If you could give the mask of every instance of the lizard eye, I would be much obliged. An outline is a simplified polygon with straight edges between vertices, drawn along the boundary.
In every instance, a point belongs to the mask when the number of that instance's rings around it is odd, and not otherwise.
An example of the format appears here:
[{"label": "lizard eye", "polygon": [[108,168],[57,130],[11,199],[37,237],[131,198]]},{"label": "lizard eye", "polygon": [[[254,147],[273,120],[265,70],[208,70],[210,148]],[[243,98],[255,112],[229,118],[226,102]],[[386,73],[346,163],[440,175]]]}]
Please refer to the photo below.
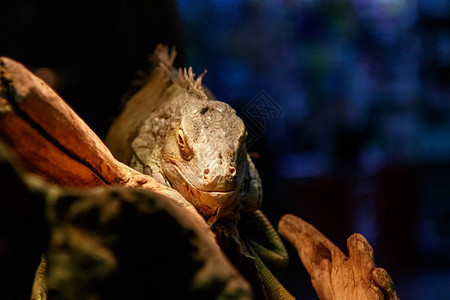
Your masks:
[{"label": "lizard eye", "polygon": [[184,134],[182,130],[178,130],[177,135],[178,144],[179,146],[180,152],[184,159],[190,159],[192,155],[191,149],[189,147],[185,139]]}]

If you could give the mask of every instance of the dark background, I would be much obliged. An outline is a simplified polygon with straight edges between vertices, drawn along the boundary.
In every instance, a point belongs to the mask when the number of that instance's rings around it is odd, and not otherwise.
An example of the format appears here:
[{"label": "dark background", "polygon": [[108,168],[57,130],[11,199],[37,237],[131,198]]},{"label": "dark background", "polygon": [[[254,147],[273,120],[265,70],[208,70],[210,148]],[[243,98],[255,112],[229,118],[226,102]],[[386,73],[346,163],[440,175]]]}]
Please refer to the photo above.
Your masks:
[{"label": "dark background", "polygon": [[[402,299],[450,299],[450,99],[450,3],[444,0],[250,1],[110,1],[106,6],[93,1],[61,2],[55,4],[22,0],[2,3],[0,15],[1,34],[0,54],[16,59],[50,82],[55,89],[94,130],[100,137],[104,137],[111,122],[120,111],[121,97],[127,90],[137,71],[145,68],[146,59],[158,42],[176,46],[178,51],[177,67],[192,65],[197,74],[208,68],[204,82],[219,99],[232,105],[246,122],[250,135],[248,149],[260,157],[254,160],[262,177],[265,196],[262,209],[275,225],[283,213],[293,213],[310,222],[344,250],[347,237],[354,232],[363,233],[374,248],[377,264],[387,269],[392,276]],[[308,276],[290,246],[291,264],[282,280],[289,290],[304,300],[315,298]]]}]

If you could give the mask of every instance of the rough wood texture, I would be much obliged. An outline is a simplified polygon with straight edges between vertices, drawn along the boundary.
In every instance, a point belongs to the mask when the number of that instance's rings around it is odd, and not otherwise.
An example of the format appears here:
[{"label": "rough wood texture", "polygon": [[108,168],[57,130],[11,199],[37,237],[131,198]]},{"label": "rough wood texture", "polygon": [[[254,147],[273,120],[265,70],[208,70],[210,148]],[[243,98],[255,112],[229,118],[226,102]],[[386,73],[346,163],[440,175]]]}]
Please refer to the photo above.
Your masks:
[{"label": "rough wood texture", "polygon": [[12,149],[24,168],[43,177],[50,182],[73,187],[91,187],[101,185],[120,185],[143,188],[168,196],[193,214],[197,214],[194,207],[178,193],[172,189],[160,184],[151,177],[142,174],[121,163],[114,158],[109,150],[97,136],[71,108],[49,87],[21,64],[8,58],[0,57],[0,138]]},{"label": "rough wood texture", "polygon": [[293,215],[285,215],[280,221],[278,227],[279,232],[291,243],[295,246],[304,265],[311,278],[312,283],[320,299],[325,300],[336,300],[347,299],[351,300],[368,299],[398,299],[392,280],[384,269],[376,267],[374,260],[372,248],[361,234],[354,234],[348,238],[347,245],[349,253],[349,258],[338,248],[315,228],[308,223]]},{"label": "rough wood texture", "polygon": [[[251,299],[251,289],[249,284],[230,263],[217,244],[213,235],[204,222],[200,224],[182,207],[176,205],[166,197],[141,189],[106,186],[88,189],[66,189],[47,183],[36,176],[20,172],[14,165],[13,159],[0,142],[0,174],[8,180],[0,180],[1,195],[0,200],[0,264],[0,299],[27,299],[31,290],[33,300],[58,299],[145,299],[149,297],[157,299]],[[45,254],[39,265],[39,259],[45,250]],[[34,273],[36,279],[32,287]]]},{"label": "rough wood texture", "polygon": [[80,192],[60,191],[47,198],[47,208],[51,239],[48,253],[48,267],[46,277],[49,299],[180,299],[184,298],[197,299],[252,299],[250,286],[226,258],[218,246],[213,236],[205,234],[203,228],[199,228],[189,214],[185,213],[184,209],[175,205],[165,197],[144,190],[116,187],[102,187]]}]

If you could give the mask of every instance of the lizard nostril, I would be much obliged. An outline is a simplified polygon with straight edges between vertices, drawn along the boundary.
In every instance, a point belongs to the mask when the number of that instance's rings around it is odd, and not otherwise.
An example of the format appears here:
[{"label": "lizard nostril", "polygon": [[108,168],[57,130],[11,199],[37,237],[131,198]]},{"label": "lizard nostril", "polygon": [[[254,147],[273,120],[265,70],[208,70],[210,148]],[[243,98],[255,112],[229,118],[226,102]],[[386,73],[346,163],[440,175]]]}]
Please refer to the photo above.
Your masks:
[{"label": "lizard nostril", "polygon": [[236,173],[236,169],[234,167],[230,167],[229,170],[230,173],[233,177]]},{"label": "lizard nostril", "polygon": [[210,171],[208,168],[206,169],[204,169],[203,174],[204,172],[204,177],[205,179],[208,175]]}]

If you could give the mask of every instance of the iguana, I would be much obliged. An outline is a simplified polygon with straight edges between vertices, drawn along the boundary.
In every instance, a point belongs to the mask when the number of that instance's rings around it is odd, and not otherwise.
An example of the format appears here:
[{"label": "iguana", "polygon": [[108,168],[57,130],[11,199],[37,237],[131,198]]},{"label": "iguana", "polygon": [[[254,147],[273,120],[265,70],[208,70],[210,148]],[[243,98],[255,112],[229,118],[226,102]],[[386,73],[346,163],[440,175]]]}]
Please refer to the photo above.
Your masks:
[{"label": "iguana", "polygon": [[[108,136],[108,143],[116,157],[153,176],[144,175],[118,162],[102,142],[56,93],[17,62],[0,57],[0,76],[1,136],[31,173],[38,174],[56,184],[83,187],[92,187],[102,185],[119,185],[152,191],[163,196],[166,202],[181,208],[180,222],[188,226],[196,225],[203,236],[214,239],[213,230],[218,243],[209,243],[222,258],[218,244],[252,285],[256,298],[284,299],[293,297],[279,284],[275,277],[287,262],[286,251],[278,235],[258,207],[262,196],[259,176],[245,150],[242,123],[231,108],[225,104],[209,100],[200,79],[195,80],[191,69],[177,72],[172,66],[175,53],[160,45],[152,58],[156,66],[139,91],[130,99],[123,113],[113,125]],[[376,267],[372,248],[361,234],[354,234],[347,240],[348,256],[311,225],[292,215],[285,215],[278,224],[279,233],[295,246],[320,299],[398,299],[392,279],[384,269]],[[44,256],[37,271],[32,299],[46,299],[46,260]],[[223,269],[218,264],[210,265],[200,274],[203,279],[212,281],[204,286],[207,290],[212,285],[220,289],[211,272]],[[240,279],[241,286],[231,283],[231,292],[242,289],[248,299],[250,295],[247,283]],[[194,246],[209,257],[203,242],[197,241]],[[88,227],[92,226],[93,215],[88,212]],[[66,261],[62,261],[62,270],[71,270]],[[92,249],[92,240],[87,239],[87,247]],[[208,165],[204,158],[212,158],[213,162]],[[76,282],[65,287],[72,288],[78,286]],[[49,271],[53,267],[50,254]],[[103,196],[97,194],[94,198],[101,200]],[[222,284],[227,277],[219,276]],[[108,210],[114,211],[106,200]],[[68,233],[54,237],[72,236]],[[88,265],[81,263],[82,271]],[[210,229],[202,217],[210,223]],[[109,242],[116,240],[103,237]],[[75,217],[74,223],[81,225]],[[79,248],[78,239],[74,247]],[[234,272],[230,265],[228,271]],[[115,199],[117,194],[111,191]],[[51,160],[45,158],[50,154]]]},{"label": "iguana", "polygon": [[176,53],[173,49],[170,53],[167,47],[159,45],[151,57],[153,69],[149,77],[145,78],[141,89],[129,99],[122,113],[113,123],[106,138],[106,144],[116,158],[145,174],[151,175],[160,182],[177,190],[191,203],[205,219],[215,233],[219,244],[224,251],[251,283],[257,298],[282,299],[289,299],[293,298],[277,280],[274,274],[279,275],[288,262],[287,252],[277,232],[259,209],[262,197],[261,179],[245,147],[246,133],[244,123],[230,106],[223,102],[209,99],[201,81],[205,73],[196,78],[191,68],[176,70],[173,66]]},{"label": "iguana", "polygon": [[[176,70],[173,66],[176,54],[173,49],[170,53],[167,47],[159,45],[151,57],[152,71],[137,84],[139,90],[128,100],[122,113],[113,123],[106,138],[106,144],[117,159],[139,171],[149,175],[164,185],[174,188],[192,204],[214,232],[218,243],[227,256],[249,282],[257,299],[295,299],[281,284],[276,278],[289,262],[287,252],[278,234],[259,208],[262,197],[261,179],[245,147],[245,125],[228,104],[214,100],[212,94],[201,85],[204,73],[196,79],[192,68]],[[300,257],[311,278],[312,283],[320,299],[398,299],[392,279],[384,269],[375,267],[372,247],[361,234],[353,234],[347,241],[349,253],[348,257],[316,229],[302,219],[286,214],[280,221],[278,227],[281,234],[297,248]]]}]

